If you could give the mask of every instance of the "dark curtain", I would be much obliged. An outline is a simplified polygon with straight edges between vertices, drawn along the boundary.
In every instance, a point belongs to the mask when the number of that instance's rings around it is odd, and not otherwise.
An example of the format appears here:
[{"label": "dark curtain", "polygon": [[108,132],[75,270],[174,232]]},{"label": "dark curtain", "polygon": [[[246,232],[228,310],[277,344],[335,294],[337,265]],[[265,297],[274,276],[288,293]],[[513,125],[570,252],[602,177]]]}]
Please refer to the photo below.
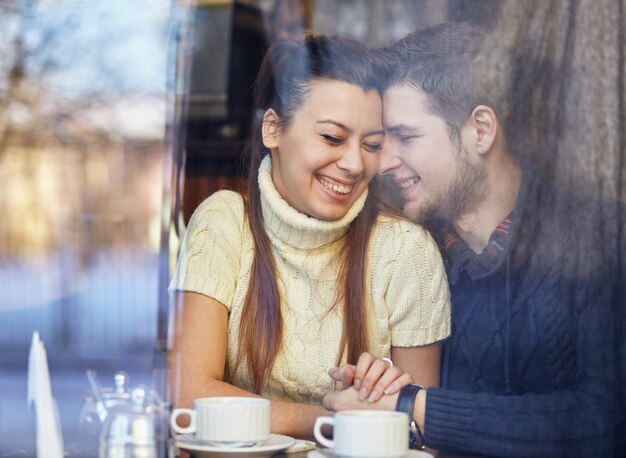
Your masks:
[{"label": "dark curtain", "polygon": [[494,32],[498,40],[511,43],[525,54],[532,83],[526,98],[532,100],[527,141],[530,156],[541,165],[547,176],[564,185],[594,192],[626,201],[626,165],[623,160],[626,153],[625,82],[625,58],[626,0],[503,0],[472,1],[464,0],[449,0],[449,20],[463,20],[477,23]]}]

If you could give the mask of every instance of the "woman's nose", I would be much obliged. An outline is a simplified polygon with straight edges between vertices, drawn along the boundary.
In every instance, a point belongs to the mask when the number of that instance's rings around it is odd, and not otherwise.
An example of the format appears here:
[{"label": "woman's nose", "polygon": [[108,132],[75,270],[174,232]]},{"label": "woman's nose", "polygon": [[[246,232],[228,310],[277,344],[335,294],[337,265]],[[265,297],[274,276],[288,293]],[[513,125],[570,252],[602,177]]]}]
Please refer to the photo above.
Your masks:
[{"label": "woman's nose", "polygon": [[364,159],[363,161],[361,146],[357,144],[358,145],[350,145],[344,150],[344,154],[339,159],[337,162],[337,166],[341,169],[344,170],[352,175],[357,175],[361,174],[364,170]]}]

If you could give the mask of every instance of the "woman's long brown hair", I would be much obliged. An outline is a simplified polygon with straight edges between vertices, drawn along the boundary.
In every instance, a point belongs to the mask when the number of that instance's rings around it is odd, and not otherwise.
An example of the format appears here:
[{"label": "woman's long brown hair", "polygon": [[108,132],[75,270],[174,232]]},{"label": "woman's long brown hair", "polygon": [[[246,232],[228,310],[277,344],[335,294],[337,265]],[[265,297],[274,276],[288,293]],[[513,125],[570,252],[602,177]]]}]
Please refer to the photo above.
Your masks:
[{"label": "woman's long brown hair", "polygon": [[[263,114],[270,107],[280,116],[282,127],[289,124],[295,112],[306,98],[311,80],[317,78],[342,81],[357,85],[367,91],[378,87],[372,56],[366,48],[352,40],[310,35],[301,40],[280,40],[270,47],[263,61],[255,87],[255,111],[251,139],[246,149],[250,157],[247,194],[244,207],[254,242],[255,251],[247,294],[244,303],[239,332],[239,347],[235,368],[245,360],[248,367],[254,392],[259,394],[269,378],[283,339],[283,322],[281,312],[281,300],[276,277],[276,266],[270,241],[264,227],[258,178],[258,171],[263,157],[270,153],[261,142],[261,127]],[[339,364],[347,349],[347,361],[354,363],[362,352],[368,349],[367,307],[368,303],[365,284],[368,244],[373,225],[379,212],[379,203],[372,188],[363,209],[351,224],[344,238],[344,246],[338,259],[340,263],[337,301],[343,303],[343,332],[336,359]]]}]

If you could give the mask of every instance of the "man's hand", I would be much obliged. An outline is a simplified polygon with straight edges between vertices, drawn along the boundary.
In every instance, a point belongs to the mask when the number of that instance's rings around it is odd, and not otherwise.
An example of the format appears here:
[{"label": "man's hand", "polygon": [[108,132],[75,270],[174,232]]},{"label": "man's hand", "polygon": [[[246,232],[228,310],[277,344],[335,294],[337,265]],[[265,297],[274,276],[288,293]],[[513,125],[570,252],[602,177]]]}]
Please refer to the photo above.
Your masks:
[{"label": "man's hand", "polygon": [[340,391],[336,391],[325,396],[323,400],[323,407],[327,410],[336,412],[346,410],[364,409],[387,410],[394,410],[398,394],[394,394],[382,397],[378,402],[370,402],[367,400],[359,400],[359,393],[353,386]]},{"label": "man's hand", "polygon": [[370,404],[379,401],[383,395],[390,395],[396,393],[404,386],[414,382],[411,375],[403,372],[400,368],[394,366],[390,366],[388,362],[382,359],[377,358],[369,353],[365,352],[360,356],[356,366],[347,364],[339,367],[330,369],[329,374],[335,381],[341,381],[344,389],[352,385],[359,401],[367,400]]},{"label": "man's hand", "polygon": [[356,369],[356,365],[346,364],[342,365],[342,366],[329,369],[328,373],[332,379],[342,382],[342,390],[352,386],[354,383],[354,378]]}]

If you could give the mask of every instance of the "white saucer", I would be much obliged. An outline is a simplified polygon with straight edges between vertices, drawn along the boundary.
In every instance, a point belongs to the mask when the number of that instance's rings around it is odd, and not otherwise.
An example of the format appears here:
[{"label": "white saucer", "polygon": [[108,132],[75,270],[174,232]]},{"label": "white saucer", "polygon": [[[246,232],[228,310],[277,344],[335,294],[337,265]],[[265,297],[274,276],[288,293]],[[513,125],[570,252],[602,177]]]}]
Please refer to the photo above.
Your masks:
[{"label": "white saucer", "polygon": [[[331,450],[326,449],[322,451],[316,450],[312,451],[307,454],[307,458],[338,458]],[[427,452],[418,450],[409,450],[403,458],[434,458],[433,455]]]},{"label": "white saucer", "polygon": [[284,453],[288,454],[295,453],[300,453],[315,449],[316,447],[316,443],[312,441],[296,439],[295,444],[284,451]]},{"label": "white saucer", "polygon": [[194,456],[201,457],[215,457],[229,455],[235,455],[238,457],[267,457],[277,452],[288,448],[295,444],[296,440],[288,436],[276,434],[271,434],[266,441],[259,445],[251,447],[244,447],[234,448],[214,446],[209,445],[205,442],[195,438],[194,434],[185,434],[181,435],[177,435],[175,439],[175,443],[177,447],[190,453]]}]

